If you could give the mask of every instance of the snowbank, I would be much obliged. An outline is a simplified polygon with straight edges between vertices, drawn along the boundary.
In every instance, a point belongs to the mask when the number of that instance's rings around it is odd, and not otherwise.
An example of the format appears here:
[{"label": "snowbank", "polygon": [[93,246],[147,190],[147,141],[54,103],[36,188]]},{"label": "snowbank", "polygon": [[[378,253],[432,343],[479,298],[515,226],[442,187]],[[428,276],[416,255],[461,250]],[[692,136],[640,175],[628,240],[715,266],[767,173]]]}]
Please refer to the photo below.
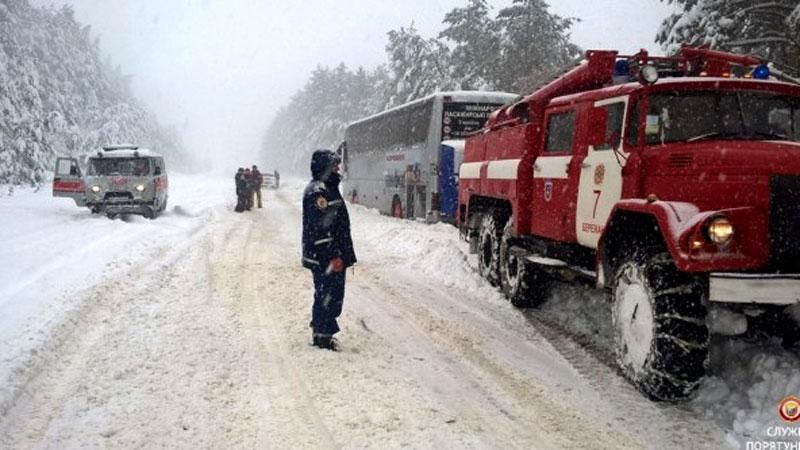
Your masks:
[{"label": "snowbank", "polygon": [[77,303],[77,294],[101,282],[112,283],[116,275],[136,265],[146,265],[149,256],[164,246],[179,242],[202,229],[204,224],[214,220],[215,212],[209,207],[234,202],[232,192],[229,200],[225,192],[234,188],[220,178],[210,183],[207,177],[171,174],[168,210],[159,218],[151,221],[139,216],[130,216],[122,220],[109,220],[105,216],[93,215],[85,208],[78,208],[71,199],[52,197],[49,185],[40,189],[3,187],[0,199],[0,261],[4,267],[0,274],[0,404],[0,418],[7,407],[24,389],[26,381],[54,356],[81,316],[81,311],[88,306]]}]

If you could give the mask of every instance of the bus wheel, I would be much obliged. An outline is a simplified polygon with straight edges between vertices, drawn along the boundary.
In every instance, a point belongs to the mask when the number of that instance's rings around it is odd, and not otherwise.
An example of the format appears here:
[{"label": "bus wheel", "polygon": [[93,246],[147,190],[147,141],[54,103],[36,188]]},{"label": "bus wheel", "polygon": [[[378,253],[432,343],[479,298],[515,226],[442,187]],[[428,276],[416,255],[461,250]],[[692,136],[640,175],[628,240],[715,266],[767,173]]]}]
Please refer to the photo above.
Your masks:
[{"label": "bus wheel", "polygon": [[392,203],[391,213],[392,217],[399,218],[403,218],[403,210],[402,205],[399,199],[400,198],[395,198]]}]

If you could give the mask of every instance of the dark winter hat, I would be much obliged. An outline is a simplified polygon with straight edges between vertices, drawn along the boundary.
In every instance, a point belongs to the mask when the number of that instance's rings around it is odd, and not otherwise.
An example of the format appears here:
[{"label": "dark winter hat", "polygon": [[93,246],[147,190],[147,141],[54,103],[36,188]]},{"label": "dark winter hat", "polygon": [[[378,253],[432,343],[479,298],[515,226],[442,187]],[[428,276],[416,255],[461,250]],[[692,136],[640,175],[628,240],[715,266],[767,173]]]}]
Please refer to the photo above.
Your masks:
[{"label": "dark winter hat", "polygon": [[325,181],[329,176],[334,165],[340,163],[341,160],[339,156],[331,150],[323,149],[313,151],[310,167],[312,178],[316,180]]}]

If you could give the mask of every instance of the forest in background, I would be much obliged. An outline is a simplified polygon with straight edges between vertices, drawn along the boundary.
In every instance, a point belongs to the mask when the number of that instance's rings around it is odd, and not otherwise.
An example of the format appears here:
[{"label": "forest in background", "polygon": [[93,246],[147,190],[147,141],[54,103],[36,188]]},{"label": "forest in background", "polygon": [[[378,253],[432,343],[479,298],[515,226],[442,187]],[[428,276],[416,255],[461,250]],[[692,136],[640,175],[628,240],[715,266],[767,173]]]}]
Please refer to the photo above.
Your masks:
[{"label": "forest in background", "polygon": [[90,27],[76,22],[72,8],[65,6],[58,9],[34,7],[26,0],[0,0],[0,184],[37,184],[47,180],[53,169],[56,155],[84,156],[107,144],[132,143],[161,152],[171,165],[188,165],[191,156],[183,150],[180,137],[176,131],[159,125],[154,115],[137,102],[130,91],[128,78],[117,68],[102,60],[97,40],[93,39]]},{"label": "forest in background", "polygon": [[[268,125],[262,140],[262,160],[285,171],[306,175],[309,155],[316,148],[335,148],[343,138],[345,128],[350,122],[438,91],[475,89],[527,93],[579,62],[584,52],[571,41],[570,29],[579,18],[563,17],[550,13],[548,4],[542,0],[514,0],[511,6],[494,12],[487,0],[466,0],[465,5],[448,12],[443,19],[443,30],[435,37],[422,37],[412,25],[387,32],[386,62],[374,69],[350,68],[343,63],[335,67],[317,67],[307,82],[275,116]],[[654,39],[667,54],[672,53],[683,43],[758,55],[773,62],[782,70],[794,76],[800,75],[800,2],[792,0],[661,0],[674,6],[675,12],[664,20]]]}]

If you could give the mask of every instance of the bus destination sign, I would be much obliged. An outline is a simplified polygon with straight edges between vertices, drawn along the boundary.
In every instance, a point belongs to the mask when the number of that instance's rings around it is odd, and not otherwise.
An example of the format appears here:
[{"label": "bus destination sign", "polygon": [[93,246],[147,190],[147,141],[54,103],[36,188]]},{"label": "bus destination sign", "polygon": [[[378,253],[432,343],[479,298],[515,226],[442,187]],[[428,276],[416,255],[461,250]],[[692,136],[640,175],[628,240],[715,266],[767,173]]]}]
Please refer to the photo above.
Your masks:
[{"label": "bus destination sign", "polygon": [[493,111],[501,106],[500,104],[476,103],[444,103],[443,107],[442,126],[442,140],[453,139],[464,139],[469,134],[483,127],[483,126]]}]

